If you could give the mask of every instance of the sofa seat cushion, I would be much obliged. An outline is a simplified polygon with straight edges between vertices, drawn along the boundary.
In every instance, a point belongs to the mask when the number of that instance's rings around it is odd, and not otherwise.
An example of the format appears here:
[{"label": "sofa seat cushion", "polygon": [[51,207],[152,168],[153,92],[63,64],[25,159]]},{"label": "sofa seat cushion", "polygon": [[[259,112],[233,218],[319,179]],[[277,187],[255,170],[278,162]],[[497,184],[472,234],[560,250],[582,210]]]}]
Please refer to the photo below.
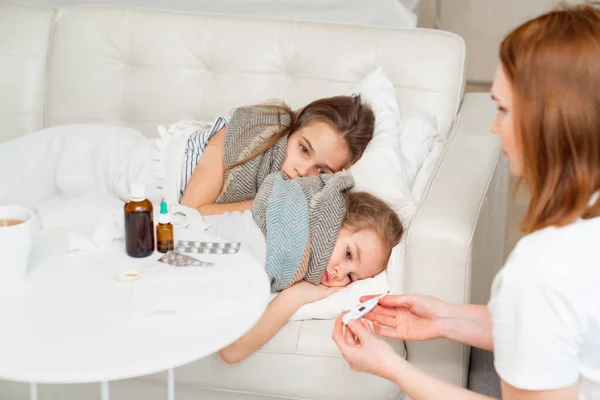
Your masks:
[{"label": "sofa seat cushion", "polygon": [[[334,320],[308,320],[288,322],[275,337],[260,350],[239,364],[229,365],[223,362],[217,353],[203,359],[179,368],[175,372],[175,378],[178,385],[199,387],[216,391],[229,391],[299,399],[325,399],[329,400],[376,399],[383,400],[400,398],[402,392],[395,384],[372,375],[352,371],[341,355],[332,339]],[[163,381],[167,378],[164,372],[142,378],[142,380]],[[405,349],[402,341],[389,341],[400,354],[405,355]]]}]

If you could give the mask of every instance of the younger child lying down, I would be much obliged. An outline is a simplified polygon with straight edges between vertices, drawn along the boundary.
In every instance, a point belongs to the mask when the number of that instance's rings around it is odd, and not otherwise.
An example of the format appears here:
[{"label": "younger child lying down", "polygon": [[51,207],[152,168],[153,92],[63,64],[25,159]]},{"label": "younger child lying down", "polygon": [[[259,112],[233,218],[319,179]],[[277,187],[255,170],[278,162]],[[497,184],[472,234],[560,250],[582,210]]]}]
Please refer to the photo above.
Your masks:
[{"label": "younger child lying down", "polygon": [[[354,281],[373,277],[385,269],[393,247],[398,244],[403,233],[403,227],[396,213],[384,202],[372,195],[362,192],[349,192],[342,189],[341,193],[346,207],[336,231],[338,236],[332,241],[332,248],[317,281],[311,283],[307,277],[291,283],[270,303],[266,311],[257,324],[244,336],[229,346],[220,351],[221,358],[228,363],[238,363],[261,347],[274,336],[297,310],[305,304],[320,300],[338,291]],[[269,270],[269,259],[273,257],[267,252],[267,271],[274,286],[285,284],[285,279],[278,279],[273,272]],[[260,226],[260,215],[261,193],[259,193],[254,207],[255,219]],[[324,227],[336,226],[335,221],[326,221]],[[267,247],[272,246],[267,230]],[[318,200],[312,206],[319,207]],[[275,198],[271,192],[271,199]],[[318,244],[323,245],[326,240]]]}]

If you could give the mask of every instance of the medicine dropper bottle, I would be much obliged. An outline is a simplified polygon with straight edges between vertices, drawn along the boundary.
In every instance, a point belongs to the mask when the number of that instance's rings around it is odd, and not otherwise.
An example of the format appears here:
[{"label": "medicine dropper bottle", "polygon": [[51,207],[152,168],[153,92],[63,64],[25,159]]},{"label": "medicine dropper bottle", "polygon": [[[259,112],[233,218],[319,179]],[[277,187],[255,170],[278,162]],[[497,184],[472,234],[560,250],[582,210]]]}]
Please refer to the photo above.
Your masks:
[{"label": "medicine dropper bottle", "polygon": [[174,250],[174,243],[173,226],[171,222],[171,218],[167,208],[167,205],[165,201],[162,201],[160,206],[159,223],[156,227],[157,241],[157,250],[162,253],[165,253],[169,251]]}]

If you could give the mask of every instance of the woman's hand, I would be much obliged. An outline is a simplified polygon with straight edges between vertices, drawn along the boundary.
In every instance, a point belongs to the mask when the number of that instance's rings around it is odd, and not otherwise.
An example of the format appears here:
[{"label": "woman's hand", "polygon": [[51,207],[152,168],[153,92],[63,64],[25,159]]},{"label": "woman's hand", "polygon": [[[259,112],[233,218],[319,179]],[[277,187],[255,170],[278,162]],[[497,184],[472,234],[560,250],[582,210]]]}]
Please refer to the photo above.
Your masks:
[{"label": "woman's hand", "polygon": [[306,304],[318,301],[323,299],[334,293],[344,288],[342,287],[329,287],[322,285],[315,285],[303,280],[284,290],[290,291],[301,300],[302,304]]},{"label": "woman's hand", "polygon": [[[333,339],[350,366],[353,370],[373,374],[396,383],[404,392],[408,396],[413,399],[478,400],[493,400],[490,398],[461,388],[427,375],[410,364],[394,351],[392,347],[383,340],[375,337],[367,321],[350,321],[345,328],[342,322],[343,312],[336,320],[333,333]],[[510,399],[535,398],[530,396],[531,392],[521,392]],[[562,399],[568,397],[552,397],[552,399]]]},{"label": "woman's hand", "polygon": [[[373,321],[373,326],[376,333],[382,336],[407,340],[426,340],[443,337],[444,324],[451,314],[451,305],[434,297],[423,295],[388,295],[378,300],[378,305],[363,318]],[[376,296],[364,296],[359,300],[363,302]]]},{"label": "woman's hand", "polygon": [[393,380],[394,374],[398,368],[398,364],[404,361],[388,343],[381,339],[377,338],[373,335],[372,329],[367,321],[349,321],[348,325],[344,327],[342,320],[342,316],[346,313],[342,313],[336,320],[333,333],[333,339],[352,369],[361,372],[365,372],[379,376],[389,380]]}]

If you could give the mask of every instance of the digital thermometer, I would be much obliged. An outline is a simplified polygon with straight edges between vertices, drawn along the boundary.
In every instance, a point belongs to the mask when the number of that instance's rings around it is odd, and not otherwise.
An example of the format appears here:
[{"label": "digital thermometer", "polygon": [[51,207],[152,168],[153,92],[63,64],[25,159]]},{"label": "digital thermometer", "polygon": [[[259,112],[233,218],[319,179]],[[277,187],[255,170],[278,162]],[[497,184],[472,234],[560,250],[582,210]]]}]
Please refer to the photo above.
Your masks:
[{"label": "digital thermometer", "polygon": [[388,292],[359,304],[353,309],[342,317],[342,321],[346,326],[350,320],[358,320],[368,313],[378,304],[378,300],[389,294],[389,290]]}]

